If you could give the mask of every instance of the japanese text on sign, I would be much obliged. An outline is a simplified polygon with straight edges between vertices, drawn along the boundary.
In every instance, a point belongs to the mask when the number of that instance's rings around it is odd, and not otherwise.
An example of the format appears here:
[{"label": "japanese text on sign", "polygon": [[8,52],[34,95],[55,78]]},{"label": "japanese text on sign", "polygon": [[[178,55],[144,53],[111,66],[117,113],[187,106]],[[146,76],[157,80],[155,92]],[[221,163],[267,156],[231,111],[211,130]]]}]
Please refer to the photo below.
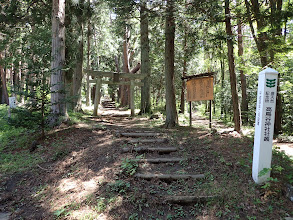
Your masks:
[{"label": "japanese text on sign", "polygon": [[202,78],[197,78],[191,79],[187,81],[187,101],[194,101],[209,100],[213,100],[213,77],[204,77]]}]

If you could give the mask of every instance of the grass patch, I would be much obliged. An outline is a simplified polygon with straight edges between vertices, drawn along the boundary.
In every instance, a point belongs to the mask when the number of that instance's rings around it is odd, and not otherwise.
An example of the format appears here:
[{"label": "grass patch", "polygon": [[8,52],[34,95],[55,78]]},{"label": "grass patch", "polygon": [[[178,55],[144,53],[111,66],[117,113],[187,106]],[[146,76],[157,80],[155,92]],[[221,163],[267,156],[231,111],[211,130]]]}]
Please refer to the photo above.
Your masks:
[{"label": "grass patch", "polygon": [[89,112],[81,113],[83,112],[77,112],[69,111],[68,114],[70,119],[69,123],[70,121],[70,124],[77,124],[83,122],[84,122],[91,123],[89,122],[91,121],[86,118],[91,115]]},{"label": "grass patch", "polygon": [[[38,133],[37,131],[39,126],[40,117],[39,113],[35,112],[31,112],[24,108],[19,108],[13,109],[11,114],[11,118],[8,117],[8,105],[0,105],[0,172],[8,174],[9,173],[20,172],[25,170],[30,169],[35,166],[42,161],[39,153],[30,153],[28,150],[33,141],[37,139]],[[52,143],[52,145],[54,152],[52,156],[52,160],[58,160],[65,157],[70,152],[63,145],[62,140],[58,140],[58,142]],[[82,113],[74,112],[69,112],[70,120],[72,124],[75,124],[84,121],[88,122],[85,117],[87,116]]]},{"label": "grass patch", "polygon": [[[9,173],[20,172],[31,168],[41,161],[41,160],[38,154],[32,154],[27,150],[29,143],[30,145],[33,137],[34,130],[30,130],[25,127],[19,126],[22,122],[18,120],[23,114],[24,111],[21,111],[21,115],[17,115],[17,113],[13,112],[10,120],[8,117],[8,106],[4,105],[0,105],[0,159],[0,173]],[[26,122],[25,125],[29,125]]]},{"label": "grass patch", "polygon": [[29,169],[33,167],[37,164],[41,162],[41,160],[38,154],[30,154],[29,151],[25,150],[25,151],[18,152],[13,154],[11,153],[1,153],[0,156],[0,172],[3,173],[9,173],[20,172]]}]

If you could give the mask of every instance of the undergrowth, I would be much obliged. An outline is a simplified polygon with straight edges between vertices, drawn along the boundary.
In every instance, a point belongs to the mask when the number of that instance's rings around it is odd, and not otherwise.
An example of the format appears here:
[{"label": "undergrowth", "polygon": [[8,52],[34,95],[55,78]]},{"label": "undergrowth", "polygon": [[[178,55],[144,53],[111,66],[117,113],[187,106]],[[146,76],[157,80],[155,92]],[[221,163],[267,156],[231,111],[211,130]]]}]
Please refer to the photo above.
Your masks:
[{"label": "undergrowth", "polygon": [[[40,113],[30,111],[27,109],[19,107],[15,109],[12,109],[10,118],[8,115],[8,105],[0,105],[0,169],[0,173],[6,174],[10,173],[19,172],[29,169],[35,166],[42,161],[40,154],[43,152],[36,151],[32,152],[29,151],[31,146],[34,141],[37,141],[40,136]],[[79,113],[69,112],[70,124],[75,124],[85,120],[83,113]],[[52,148],[53,153],[52,160],[56,160],[67,155],[69,153],[64,149],[56,148]],[[47,131],[50,129],[46,127]]]}]

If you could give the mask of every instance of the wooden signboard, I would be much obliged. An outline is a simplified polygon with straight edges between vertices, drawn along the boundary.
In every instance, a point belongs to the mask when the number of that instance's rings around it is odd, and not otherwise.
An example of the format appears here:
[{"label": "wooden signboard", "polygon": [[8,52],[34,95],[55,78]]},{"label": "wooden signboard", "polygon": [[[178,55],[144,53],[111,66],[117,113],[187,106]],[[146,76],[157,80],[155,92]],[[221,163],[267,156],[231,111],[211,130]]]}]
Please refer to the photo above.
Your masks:
[{"label": "wooden signboard", "polygon": [[186,82],[187,90],[187,101],[196,101],[209,100],[213,100],[213,76],[209,76],[211,77],[195,78],[191,79]]}]

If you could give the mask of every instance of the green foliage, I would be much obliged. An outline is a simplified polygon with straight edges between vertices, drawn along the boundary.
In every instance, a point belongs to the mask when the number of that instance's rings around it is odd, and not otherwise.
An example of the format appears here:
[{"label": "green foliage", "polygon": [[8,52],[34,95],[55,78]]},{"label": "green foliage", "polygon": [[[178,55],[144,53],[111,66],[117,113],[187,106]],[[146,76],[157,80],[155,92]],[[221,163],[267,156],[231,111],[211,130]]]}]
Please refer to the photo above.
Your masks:
[{"label": "green foliage", "polygon": [[58,218],[65,217],[70,214],[68,213],[67,209],[63,208],[60,209],[59,209],[55,211],[54,212],[53,214]]},{"label": "green foliage", "polygon": [[106,211],[104,210],[108,207],[107,206],[105,202],[105,198],[98,198],[96,202],[97,202],[96,207],[95,205],[95,210],[100,213],[104,211]]},{"label": "green foliage", "polygon": [[293,169],[292,165],[293,161],[293,157],[289,157],[285,152],[280,151],[276,149],[273,149],[272,169],[272,175],[277,177],[278,179],[282,180],[291,184],[293,183]]},{"label": "green foliage", "polygon": [[128,182],[126,182],[122,180],[117,180],[113,183],[111,183],[108,185],[111,192],[116,192],[120,194],[122,194],[126,193],[126,192],[130,187],[130,183]]},{"label": "green foliage", "polygon": [[25,128],[21,127],[17,127],[17,128],[13,126],[8,123],[8,107],[5,105],[0,105],[0,141],[1,143],[0,148],[0,152],[7,147],[18,148],[22,148],[26,146],[26,142],[27,136],[23,134],[29,134],[27,130]]},{"label": "green foliage", "polygon": [[263,169],[259,172],[258,177],[261,177],[266,175],[273,169],[269,168],[265,168]]},{"label": "green foliage", "polygon": [[276,178],[269,177],[265,183],[261,188],[265,189],[269,189],[271,187],[272,183],[274,183],[278,182],[278,179]]},{"label": "green foliage", "polygon": [[139,220],[138,214],[136,213],[134,213],[130,215],[128,219],[129,220]]},{"label": "green foliage", "polygon": [[[89,113],[76,112],[72,111],[68,111],[69,118],[70,118],[69,122],[72,124],[76,124],[82,122],[87,122],[86,116],[90,115],[89,114]],[[97,124],[98,127],[102,125]]]},{"label": "green foliage", "polygon": [[56,140],[55,142],[51,143],[52,153],[53,151],[52,158],[50,158],[54,161],[61,159],[68,155],[70,152],[70,150],[66,147],[62,141],[61,137],[60,139]]},{"label": "green foliage", "polygon": [[[29,153],[27,149],[30,143],[31,145],[31,139],[35,136],[32,134],[35,130],[29,130],[29,124],[32,128],[37,126],[31,119],[27,125],[27,129],[18,124],[14,124],[18,126],[16,127],[11,124],[7,115],[8,113],[8,107],[5,105],[0,105],[0,143],[1,141],[0,150],[0,172],[6,173],[10,173],[19,172],[32,168],[41,161],[40,157],[37,153],[33,154]],[[16,118],[21,118],[17,114],[19,113],[12,113]]]},{"label": "green foliage", "polygon": [[122,173],[127,175],[130,176],[134,175],[138,167],[138,162],[133,160],[134,159],[126,158],[122,161],[121,166],[122,171],[121,169],[121,171]]},{"label": "green foliage", "polygon": [[3,153],[5,152],[0,153],[0,172],[3,173],[8,173],[21,172],[25,170],[33,168],[37,164],[41,162],[42,161],[39,155],[37,154],[32,154],[26,150],[25,151],[12,153]]},{"label": "green foliage", "polygon": [[42,117],[40,112],[33,112],[28,110],[24,108],[19,108],[21,107],[14,109],[12,109],[11,114],[11,118],[8,118],[8,123],[13,126],[15,127],[19,127],[30,128],[31,130],[36,129],[39,125]]}]

